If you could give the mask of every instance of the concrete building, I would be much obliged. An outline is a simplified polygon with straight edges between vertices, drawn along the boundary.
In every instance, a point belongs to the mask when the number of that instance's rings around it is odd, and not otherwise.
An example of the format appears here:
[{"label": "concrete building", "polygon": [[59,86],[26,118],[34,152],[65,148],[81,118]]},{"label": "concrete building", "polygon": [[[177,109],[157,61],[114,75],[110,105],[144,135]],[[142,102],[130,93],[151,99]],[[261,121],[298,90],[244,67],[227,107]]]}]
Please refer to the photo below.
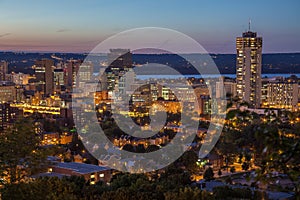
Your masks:
[{"label": "concrete building", "polygon": [[54,65],[54,61],[50,59],[41,59],[43,60],[39,60],[35,61],[35,69],[36,81],[38,85],[38,90],[42,92],[46,95],[52,94],[53,93],[54,85],[53,73]]},{"label": "concrete building", "polygon": [[6,75],[8,72],[8,63],[5,61],[0,61],[0,81],[5,81],[6,79]]},{"label": "concrete building", "polygon": [[62,69],[54,69],[54,85],[64,85],[64,70]]},{"label": "concrete building", "polygon": [[121,96],[122,94],[122,96],[127,94],[131,91],[131,87],[135,82],[136,76],[134,71],[132,70],[134,69],[129,69],[126,73],[124,70],[123,76],[122,74],[118,82],[118,90],[120,94]]},{"label": "concrete building", "polygon": [[299,90],[298,87],[298,83],[292,82],[269,82],[267,86],[267,94],[268,92],[267,99],[267,107],[272,108],[285,109],[289,110],[294,111],[298,110],[298,94]]},{"label": "concrete building", "polygon": [[294,111],[298,110],[299,89],[298,80],[293,80],[288,78],[280,77],[273,77],[271,78],[266,78],[262,79],[261,100],[262,104],[261,105],[262,108],[266,108],[285,109],[292,111]]},{"label": "concrete building", "polygon": [[249,26],[249,30],[243,33],[242,37],[236,37],[236,51],[237,55],[236,60],[236,73],[237,91],[237,95],[241,101],[246,101],[252,106],[256,108],[260,107],[261,101],[261,83],[262,49],[262,37],[257,37],[257,33],[250,31],[250,24]]},{"label": "concrete building", "polygon": [[201,95],[198,99],[199,107],[197,108],[199,108],[198,112],[199,114],[203,114],[206,115],[211,113],[211,108],[212,104],[211,106],[212,102],[211,99],[209,95]]},{"label": "concrete building", "polygon": [[20,73],[12,73],[11,76],[12,74],[12,79],[11,81],[15,83],[17,85],[27,85],[29,83],[29,79],[31,78],[30,74],[25,74],[18,72]]},{"label": "concrete building", "polygon": [[[100,181],[107,183],[109,182],[112,176],[112,169],[106,167],[89,164],[72,162],[58,162],[48,168],[48,174],[50,177],[52,172],[53,173],[59,176],[73,176],[71,175],[78,176],[83,176],[87,182],[88,181],[90,184],[94,184]],[[42,174],[43,176],[47,176],[47,172],[46,174]]]},{"label": "concrete building", "polygon": [[70,88],[77,86],[76,85],[76,83],[77,73],[82,62],[83,61],[77,60],[70,60],[66,63],[65,68],[65,85]]},{"label": "concrete building", "polygon": [[85,62],[81,64],[78,70],[77,77],[79,81],[76,85],[77,86],[81,87],[83,85],[87,82],[91,81],[92,80],[93,70],[93,64],[88,62]]},{"label": "concrete building", "polygon": [[127,72],[131,67],[132,69],[132,54],[129,49],[110,49],[110,51],[107,56],[109,65],[105,73],[106,73],[107,89],[109,91],[113,91],[115,87],[118,83],[120,77],[119,76],[120,72],[123,71]]},{"label": "concrete building", "polygon": [[0,102],[20,102],[23,98],[23,88],[15,85],[14,83],[5,81],[1,81],[0,84]]},{"label": "concrete building", "polygon": [[1,104],[0,105],[0,131],[3,130],[4,130],[17,119],[18,116],[22,115],[22,111],[18,108],[14,107],[11,107],[9,103],[3,103]]},{"label": "concrete building", "polygon": [[[236,83],[234,79],[227,78],[223,76],[221,76],[219,81],[216,82],[216,98],[220,98],[226,96],[228,96],[235,97],[237,93],[236,92]],[[223,88],[222,86],[221,84],[223,84]],[[225,95],[224,93],[225,91]]]}]

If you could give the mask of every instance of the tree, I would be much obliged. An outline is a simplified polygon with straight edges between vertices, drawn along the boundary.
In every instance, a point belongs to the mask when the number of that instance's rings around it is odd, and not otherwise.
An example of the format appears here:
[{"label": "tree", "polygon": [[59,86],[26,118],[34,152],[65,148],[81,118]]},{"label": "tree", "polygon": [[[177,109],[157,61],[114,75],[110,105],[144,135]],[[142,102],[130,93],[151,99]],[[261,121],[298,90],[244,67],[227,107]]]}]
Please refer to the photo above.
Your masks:
[{"label": "tree", "polygon": [[212,168],[210,167],[206,169],[203,175],[203,178],[206,180],[212,180],[214,177],[214,173]]},{"label": "tree", "polygon": [[222,174],[222,172],[220,168],[218,171],[218,176],[221,176]]},{"label": "tree", "polygon": [[242,169],[246,171],[247,170],[249,169],[249,163],[247,162],[243,162],[242,167]]},{"label": "tree", "polygon": [[7,185],[2,189],[1,194],[2,194],[1,198],[4,200],[16,200],[14,199],[23,200],[27,200],[31,199],[40,200],[49,199],[58,200],[63,199],[68,200],[72,200],[79,199],[83,196],[87,197],[89,195],[83,193],[85,186],[86,188],[85,179],[82,177],[76,177],[70,176],[72,177],[65,177],[61,178],[53,177],[44,177],[38,178],[33,181],[25,182],[14,184]]},{"label": "tree", "polygon": [[191,173],[195,173],[195,174],[199,173],[200,169],[200,167],[196,164],[198,163],[196,163],[199,158],[197,154],[193,151],[187,151],[178,159],[178,163],[179,162]]},{"label": "tree", "polygon": [[232,188],[228,186],[219,186],[221,187],[217,187],[213,188],[213,193],[215,197],[215,199],[252,199],[252,191],[248,188]]},{"label": "tree", "polygon": [[176,199],[181,200],[197,200],[202,199],[201,196],[201,190],[197,188],[186,187],[184,188],[180,188],[179,192],[177,193],[173,192],[169,192],[165,193],[165,199],[168,200]]},{"label": "tree", "polygon": [[40,148],[39,143],[40,143],[40,139],[38,135],[36,135],[33,121],[27,118],[22,118],[15,122],[13,126],[2,133],[0,135],[0,177],[3,177],[7,184],[13,183],[17,183],[25,179],[31,175],[37,172],[46,167],[47,163],[47,156],[49,152],[48,150]]},{"label": "tree", "polygon": [[300,169],[300,139],[299,141],[300,134],[299,127],[300,129],[300,124],[296,124],[288,130],[277,128],[273,123],[269,123],[260,127],[255,136],[258,140],[262,141],[262,148],[257,148],[257,154],[261,156],[259,163],[260,169],[258,170],[258,174],[257,179],[266,182],[273,178],[272,176],[272,172],[276,171],[287,175],[294,185],[295,191],[295,196],[300,196],[300,187],[299,183]]},{"label": "tree", "polygon": [[230,169],[230,172],[233,173],[235,172],[235,167],[233,165]]}]

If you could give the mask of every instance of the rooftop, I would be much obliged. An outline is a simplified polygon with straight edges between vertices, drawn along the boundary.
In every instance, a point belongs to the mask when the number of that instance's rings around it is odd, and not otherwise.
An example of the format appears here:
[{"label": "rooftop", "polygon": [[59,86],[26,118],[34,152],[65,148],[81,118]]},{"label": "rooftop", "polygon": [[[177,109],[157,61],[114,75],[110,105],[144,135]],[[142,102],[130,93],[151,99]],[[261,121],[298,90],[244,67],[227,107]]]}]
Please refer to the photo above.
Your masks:
[{"label": "rooftop", "polygon": [[258,35],[257,34],[256,32],[248,31],[243,33],[243,37],[247,37],[254,38]]},{"label": "rooftop", "polygon": [[55,167],[66,169],[68,169],[81,174],[85,174],[97,172],[108,170],[110,170],[110,168],[102,166],[100,166],[89,164],[82,163],[70,162],[60,162],[56,164]]},{"label": "rooftop", "polygon": [[47,173],[42,173],[32,176],[32,178],[47,177],[55,177],[62,178],[66,176],[70,176],[70,175],[58,173],[52,172],[45,172]]}]

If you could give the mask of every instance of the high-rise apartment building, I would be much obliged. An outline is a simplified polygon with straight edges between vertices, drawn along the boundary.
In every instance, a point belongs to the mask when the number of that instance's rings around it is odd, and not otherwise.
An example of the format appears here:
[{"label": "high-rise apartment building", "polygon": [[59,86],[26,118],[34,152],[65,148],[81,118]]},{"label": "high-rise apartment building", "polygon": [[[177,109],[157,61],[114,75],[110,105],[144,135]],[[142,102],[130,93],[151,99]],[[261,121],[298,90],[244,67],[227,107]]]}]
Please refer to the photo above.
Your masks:
[{"label": "high-rise apartment building", "polygon": [[243,33],[242,37],[236,37],[236,50],[237,54],[236,61],[236,73],[237,91],[237,95],[241,101],[246,101],[252,106],[256,108],[260,107],[261,101],[261,80],[262,58],[262,37],[257,37],[257,33],[250,31],[250,25],[249,30]]}]

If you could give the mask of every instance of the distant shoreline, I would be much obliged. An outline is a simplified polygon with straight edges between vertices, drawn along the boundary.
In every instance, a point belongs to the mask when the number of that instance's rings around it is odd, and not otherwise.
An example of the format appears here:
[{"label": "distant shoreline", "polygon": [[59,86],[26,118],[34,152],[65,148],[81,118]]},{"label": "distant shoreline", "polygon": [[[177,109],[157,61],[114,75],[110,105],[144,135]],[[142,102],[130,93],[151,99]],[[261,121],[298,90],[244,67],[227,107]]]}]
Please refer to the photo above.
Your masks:
[{"label": "distant shoreline", "polygon": [[[76,54],[83,55],[87,55],[91,52],[62,52],[44,51],[10,51],[0,50],[0,53],[6,53],[23,54]],[[300,54],[300,50],[299,52],[267,52],[261,54],[263,55],[268,55],[285,54]],[[150,53],[134,53],[132,54],[139,55],[173,55],[169,53],[154,53],[148,52]],[[208,54],[213,55],[237,55],[234,53],[218,53],[208,52]],[[191,55],[198,54],[196,53],[185,53],[183,54]],[[102,54],[107,54],[105,53],[99,53]]]},{"label": "distant shoreline", "polygon": [[[9,72],[20,72],[24,73],[33,74],[33,71],[31,67],[34,63],[35,60],[46,58],[50,59],[54,60],[55,64],[62,61],[66,61],[70,59],[75,59],[84,60],[87,56],[83,54],[61,53],[55,53],[55,60],[53,57],[53,53],[22,53],[0,52],[0,60],[6,60],[9,64]],[[262,61],[262,74],[300,74],[300,53],[277,53],[275,54],[263,54]],[[186,60],[181,57],[177,55],[165,54],[148,54],[133,54],[133,65],[143,65],[149,63],[154,63],[166,65],[170,66],[181,74],[197,74],[198,72],[193,68],[192,64],[187,62]],[[215,64],[218,68],[221,74],[235,74],[236,68],[236,54],[210,54],[211,57]],[[99,63],[106,61],[106,56],[101,55],[97,58]],[[99,72],[100,66],[94,65],[94,72]],[[153,71],[152,69],[150,73]]]},{"label": "distant shoreline", "polygon": [[[197,78],[217,78],[221,76],[227,77],[230,78],[236,78],[236,74],[222,74],[216,75],[218,74],[208,75],[203,75],[203,77],[201,75],[197,74],[190,74],[188,75],[137,75],[137,78],[143,80],[150,79],[148,78],[159,79],[175,79],[183,77],[188,78],[193,78],[191,77]],[[261,78],[265,78],[282,77],[287,78],[293,75],[295,75],[298,77],[300,77],[300,73],[292,74],[284,74],[280,73],[276,74],[277,73],[274,73],[270,74],[262,74]]]}]

